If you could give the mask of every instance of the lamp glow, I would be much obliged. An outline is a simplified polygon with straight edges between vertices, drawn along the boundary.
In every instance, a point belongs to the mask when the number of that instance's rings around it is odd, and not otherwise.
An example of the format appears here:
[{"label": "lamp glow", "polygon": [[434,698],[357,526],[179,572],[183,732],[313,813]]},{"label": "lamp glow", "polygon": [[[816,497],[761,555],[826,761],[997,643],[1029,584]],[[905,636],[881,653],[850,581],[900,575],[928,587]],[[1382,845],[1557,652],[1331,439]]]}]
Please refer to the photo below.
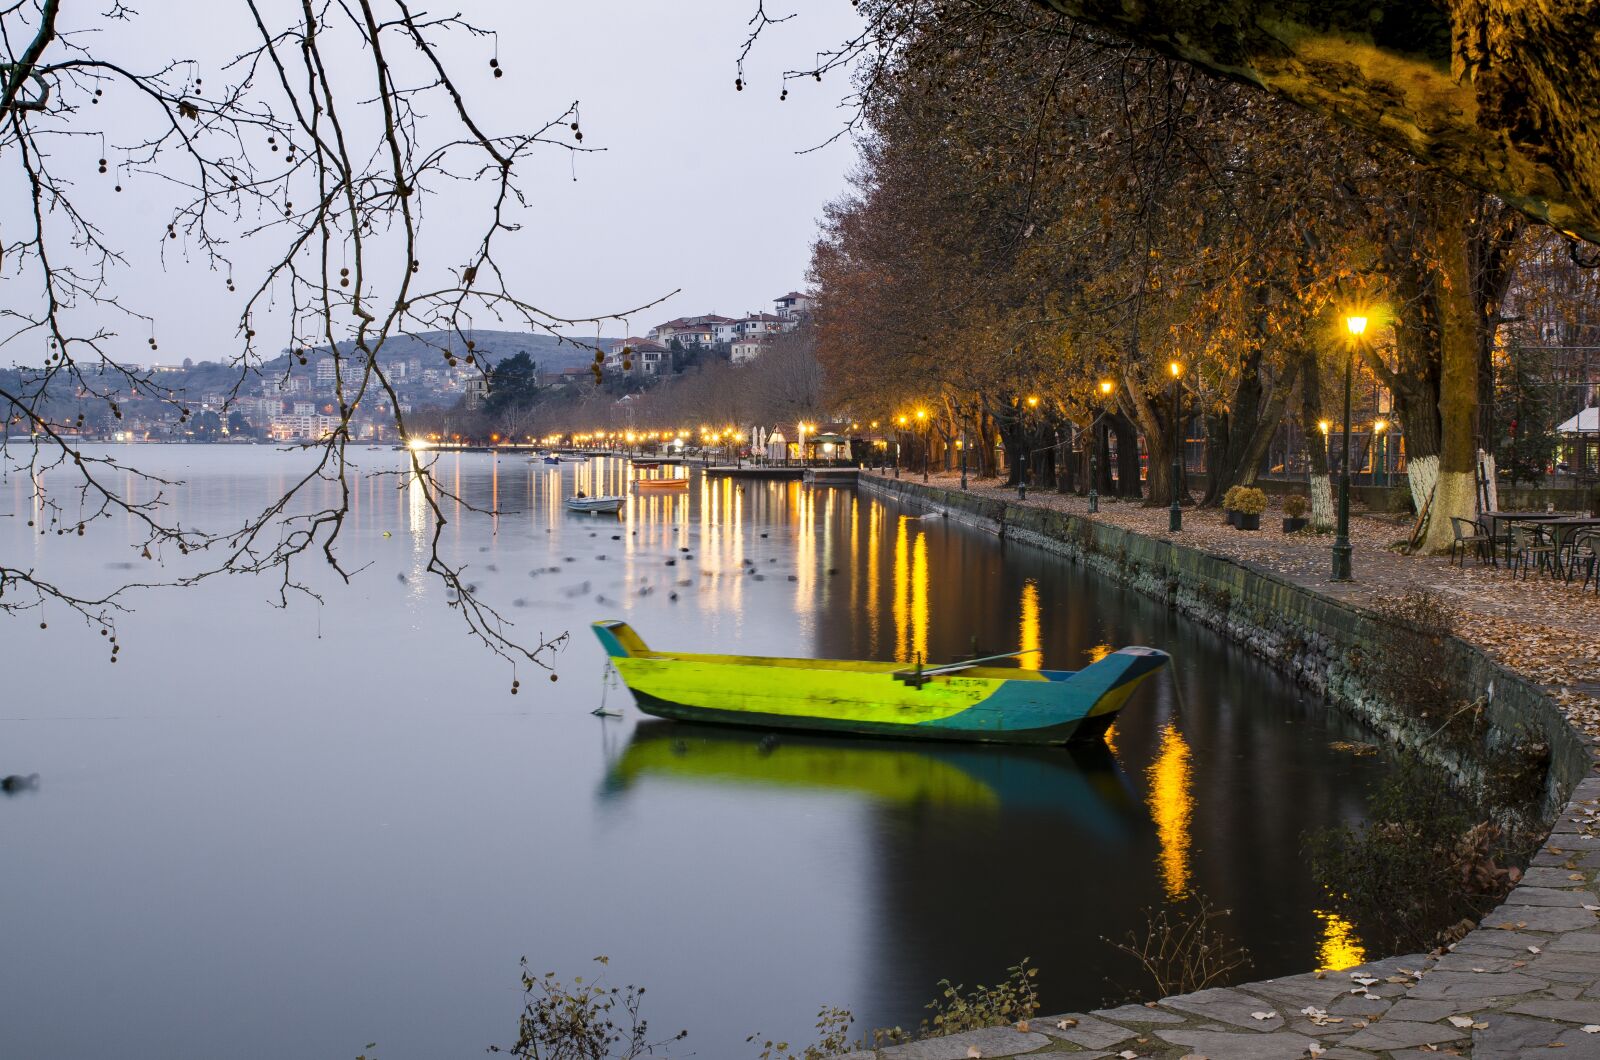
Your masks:
[{"label": "lamp glow", "polygon": [[1366,329],[1368,321],[1368,317],[1356,315],[1346,316],[1345,322],[1348,330],[1352,336],[1361,336]]}]

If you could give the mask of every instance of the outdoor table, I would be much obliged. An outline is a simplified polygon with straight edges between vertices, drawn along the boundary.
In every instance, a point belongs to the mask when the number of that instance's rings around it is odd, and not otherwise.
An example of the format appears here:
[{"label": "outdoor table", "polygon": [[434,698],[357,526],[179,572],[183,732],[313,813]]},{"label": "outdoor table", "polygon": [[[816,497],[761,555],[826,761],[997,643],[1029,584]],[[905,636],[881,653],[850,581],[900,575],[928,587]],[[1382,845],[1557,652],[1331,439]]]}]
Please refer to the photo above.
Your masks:
[{"label": "outdoor table", "polygon": [[1542,520],[1540,525],[1550,528],[1556,551],[1556,560],[1558,568],[1562,565],[1562,553],[1570,547],[1579,530],[1600,528],[1600,517],[1586,516],[1568,516]]},{"label": "outdoor table", "polygon": [[[1502,540],[1499,522],[1529,522],[1543,525],[1564,519],[1573,517],[1571,513],[1560,513],[1529,511],[1482,511],[1478,516],[1490,524],[1488,528],[1491,539],[1491,557],[1493,553],[1494,544]],[[1510,563],[1511,553],[1509,529],[1504,537],[1506,561]]]}]

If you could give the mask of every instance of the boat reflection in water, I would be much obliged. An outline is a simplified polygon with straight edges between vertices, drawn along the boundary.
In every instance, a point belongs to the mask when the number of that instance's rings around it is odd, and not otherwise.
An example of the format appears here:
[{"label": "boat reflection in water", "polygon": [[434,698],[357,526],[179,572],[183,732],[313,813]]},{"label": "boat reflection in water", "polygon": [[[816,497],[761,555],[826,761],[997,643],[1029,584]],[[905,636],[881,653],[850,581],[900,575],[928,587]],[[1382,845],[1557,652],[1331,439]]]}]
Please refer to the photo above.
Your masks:
[{"label": "boat reflection in water", "polygon": [[1062,838],[1078,831],[1100,843],[1127,840],[1146,815],[1108,749],[1099,743],[1053,748],[952,744],[907,745],[904,741],[766,734],[679,722],[653,721],[639,723],[627,748],[607,772],[602,794],[617,797],[645,780],[663,779],[703,784],[853,793],[876,805],[947,810],[952,821],[972,816],[989,818],[1020,813],[1058,818],[1052,826],[1067,829]]}]

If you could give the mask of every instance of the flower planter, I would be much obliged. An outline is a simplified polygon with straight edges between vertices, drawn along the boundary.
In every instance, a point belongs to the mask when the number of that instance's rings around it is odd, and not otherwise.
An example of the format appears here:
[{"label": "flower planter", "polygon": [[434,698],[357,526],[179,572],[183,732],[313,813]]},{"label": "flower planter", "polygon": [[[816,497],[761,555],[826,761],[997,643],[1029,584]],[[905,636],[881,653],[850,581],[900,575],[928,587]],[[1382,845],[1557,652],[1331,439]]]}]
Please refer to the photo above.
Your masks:
[{"label": "flower planter", "polygon": [[1255,531],[1260,529],[1260,514],[1235,513],[1237,520],[1235,524],[1238,529],[1245,531]]},{"label": "flower planter", "polygon": [[1285,517],[1282,521],[1282,525],[1283,533],[1288,534],[1297,532],[1309,525],[1309,519],[1305,517]]},{"label": "flower planter", "polygon": [[1239,523],[1240,513],[1233,510],[1225,510],[1226,518],[1228,525],[1238,528]]}]

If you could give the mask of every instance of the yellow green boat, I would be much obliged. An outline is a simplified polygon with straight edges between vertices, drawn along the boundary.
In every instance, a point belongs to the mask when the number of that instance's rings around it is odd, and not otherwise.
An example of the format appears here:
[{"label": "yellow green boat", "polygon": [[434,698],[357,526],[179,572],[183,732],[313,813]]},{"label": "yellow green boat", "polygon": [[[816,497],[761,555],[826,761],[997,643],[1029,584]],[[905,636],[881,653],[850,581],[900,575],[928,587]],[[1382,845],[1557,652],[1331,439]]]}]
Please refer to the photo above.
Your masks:
[{"label": "yellow green boat", "polygon": [[879,736],[966,741],[1056,744],[1101,738],[1139,685],[1169,661],[1167,653],[1147,647],[1123,647],[1080,671],[1034,670],[982,665],[983,659],[928,667],[862,660],[824,660],[652,651],[626,622],[607,619],[591,626],[643,712],[677,720]]}]

